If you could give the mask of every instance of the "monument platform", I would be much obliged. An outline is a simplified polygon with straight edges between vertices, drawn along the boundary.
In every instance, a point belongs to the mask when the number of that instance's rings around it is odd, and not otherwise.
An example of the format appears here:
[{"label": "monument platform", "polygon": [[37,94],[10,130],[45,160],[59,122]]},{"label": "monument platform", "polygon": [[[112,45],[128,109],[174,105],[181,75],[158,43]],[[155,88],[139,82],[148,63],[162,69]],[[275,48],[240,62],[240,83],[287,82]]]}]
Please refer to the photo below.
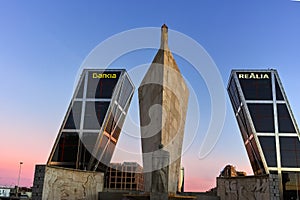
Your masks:
[{"label": "monument platform", "polygon": [[[127,198],[129,200],[150,200],[150,194],[124,194],[123,196]],[[197,197],[195,196],[190,196],[174,195],[169,195],[168,200],[182,200],[197,199]]]}]

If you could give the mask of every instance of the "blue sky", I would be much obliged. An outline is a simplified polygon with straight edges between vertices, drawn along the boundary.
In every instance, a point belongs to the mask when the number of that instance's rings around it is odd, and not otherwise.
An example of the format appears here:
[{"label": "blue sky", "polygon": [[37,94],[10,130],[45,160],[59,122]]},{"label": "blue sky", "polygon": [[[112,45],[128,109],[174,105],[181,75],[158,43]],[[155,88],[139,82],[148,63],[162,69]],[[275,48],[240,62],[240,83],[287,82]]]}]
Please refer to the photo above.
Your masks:
[{"label": "blue sky", "polygon": [[[0,112],[1,141],[0,150],[0,184],[16,184],[19,160],[24,161],[21,184],[26,185],[32,184],[34,164],[46,162],[72,95],[75,80],[83,60],[99,43],[116,34],[133,28],[152,27],[159,27],[165,22],[171,29],[187,35],[203,46],[217,65],[226,87],[231,69],[277,68],[297,121],[300,121],[300,110],[298,89],[300,85],[298,79],[300,59],[300,3],[287,0],[221,1],[202,0],[198,1],[133,1],[47,1],[1,1],[0,3]],[[215,185],[215,178],[226,164],[230,163],[236,165],[238,169],[252,173],[227,94],[227,113],[224,128],[218,142],[212,152],[204,160],[198,157],[199,149],[209,122],[210,114],[209,107],[210,103],[208,90],[201,76],[196,76],[192,67],[185,60],[175,56],[181,70],[196,91],[200,110],[200,125],[195,139],[183,158],[183,164],[186,169],[186,186],[192,190],[206,190]],[[138,65],[152,62],[156,50],[144,50],[123,56],[113,64],[124,67],[129,70]],[[119,148],[127,148],[125,144],[131,142],[135,144],[127,151],[134,151],[140,147],[136,140],[125,139],[119,141]],[[138,120],[138,115],[134,115],[138,101],[135,95],[130,108],[131,112],[128,117]],[[116,160],[128,160],[132,157],[114,155]],[[188,117],[189,123],[193,123],[193,114],[191,109]]]}]

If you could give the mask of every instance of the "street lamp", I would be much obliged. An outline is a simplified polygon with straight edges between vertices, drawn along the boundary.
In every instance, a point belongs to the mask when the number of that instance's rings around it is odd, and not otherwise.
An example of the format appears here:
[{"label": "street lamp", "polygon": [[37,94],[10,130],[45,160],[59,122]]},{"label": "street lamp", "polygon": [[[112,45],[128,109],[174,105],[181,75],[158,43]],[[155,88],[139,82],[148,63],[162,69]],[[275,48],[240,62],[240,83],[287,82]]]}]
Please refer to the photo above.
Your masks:
[{"label": "street lamp", "polygon": [[17,192],[16,196],[18,196],[19,189],[19,185],[21,172],[21,167],[23,163],[24,162],[20,162],[19,165],[19,170],[18,179],[17,188]]}]

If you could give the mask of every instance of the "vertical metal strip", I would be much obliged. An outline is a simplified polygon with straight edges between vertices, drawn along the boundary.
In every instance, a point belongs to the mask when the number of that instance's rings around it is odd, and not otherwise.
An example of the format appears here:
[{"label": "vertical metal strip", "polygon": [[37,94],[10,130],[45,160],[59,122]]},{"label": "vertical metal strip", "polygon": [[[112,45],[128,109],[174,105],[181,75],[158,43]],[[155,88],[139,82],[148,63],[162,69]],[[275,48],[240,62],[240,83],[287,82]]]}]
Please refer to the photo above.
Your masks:
[{"label": "vertical metal strip", "polygon": [[87,95],[87,91],[88,77],[88,72],[90,71],[86,71],[85,76],[84,88],[83,92],[82,107],[81,119],[80,124],[80,132],[79,130],[80,138],[81,138],[83,133],[84,121],[85,112]]},{"label": "vertical metal strip", "polygon": [[[83,72],[84,80],[84,84],[82,100],[81,116],[80,121],[80,125],[78,135],[79,139],[78,144],[77,158],[76,163],[76,168],[77,170],[80,166],[79,165],[81,154],[82,149],[83,149],[81,144],[82,144],[83,130],[84,121],[86,100],[87,87],[88,79],[88,72],[87,70]],[[76,129],[78,129],[77,127]]]},{"label": "vertical metal strip", "polygon": [[281,199],[283,199],[283,188],[282,181],[281,164],[281,157],[280,150],[279,133],[278,115],[277,108],[276,94],[275,77],[273,69],[271,73],[272,81],[272,87],[273,105],[274,118],[275,134],[276,154],[277,162],[277,167],[279,182],[279,188]]}]

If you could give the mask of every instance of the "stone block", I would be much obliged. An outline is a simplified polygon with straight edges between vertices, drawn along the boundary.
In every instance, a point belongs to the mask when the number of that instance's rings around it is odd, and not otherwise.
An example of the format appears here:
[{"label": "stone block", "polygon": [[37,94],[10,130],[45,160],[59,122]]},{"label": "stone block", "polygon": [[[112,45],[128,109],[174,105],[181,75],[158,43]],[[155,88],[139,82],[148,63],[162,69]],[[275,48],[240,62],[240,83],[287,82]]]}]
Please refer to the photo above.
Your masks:
[{"label": "stone block", "polygon": [[90,200],[97,200],[99,192],[103,191],[104,174],[100,172],[94,172],[84,171],[69,169],[54,167],[46,167],[45,174],[42,199],[52,200],[63,199],[68,199],[81,200],[85,199]]}]

